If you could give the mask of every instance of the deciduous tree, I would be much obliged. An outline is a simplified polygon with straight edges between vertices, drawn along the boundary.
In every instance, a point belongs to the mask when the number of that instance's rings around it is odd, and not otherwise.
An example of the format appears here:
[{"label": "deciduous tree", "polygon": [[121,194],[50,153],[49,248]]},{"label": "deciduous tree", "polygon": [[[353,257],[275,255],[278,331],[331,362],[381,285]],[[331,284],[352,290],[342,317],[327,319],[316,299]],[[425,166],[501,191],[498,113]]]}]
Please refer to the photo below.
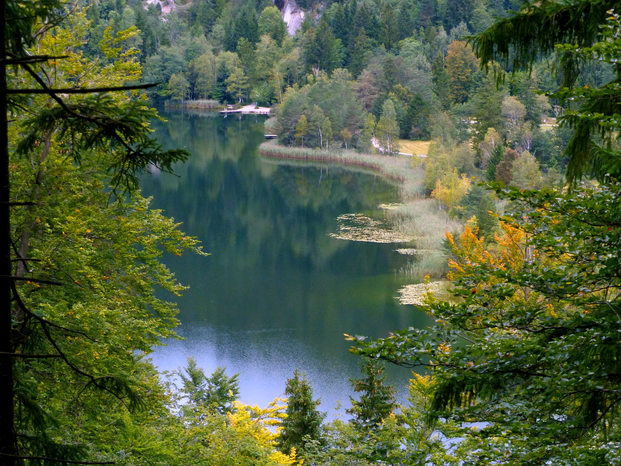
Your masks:
[{"label": "deciduous tree", "polygon": [[615,66],[616,58],[619,54],[619,45],[616,37],[619,29],[618,2],[614,0],[574,0],[567,2],[549,2],[526,4],[516,15],[498,22],[474,38],[473,47],[485,67],[494,61],[504,63],[512,69],[530,69],[538,56],[558,50],[562,55],[560,65],[562,84],[558,90],[549,95],[564,103],[569,108],[561,118],[574,130],[565,152],[568,158],[567,177],[570,182],[575,182],[586,174],[592,173],[601,178],[612,176],[618,178],[621,171],[621,160],[611,145],[617,134],[619,109],[618,90],[620,77],[617,69],[611,81],[598,88],[573,88],[581,67],[591,60],[597,60]]},{"label": "deciduous tree", "polygon": [[501,461],[563,462],[572,461],[606,464],[616,455],[616,443],[621,435],[617,410],[621,399],[617,396],[619,363],[617,356],[620,306],[619,254],[621,243],[619,186],[615,184],[589,189],[578,189],[572,194],[502,191],[515,205],[493,247],[489,247],[469,228],[456,240],[449,237],[455,259],[451,262],[455,301],[430,300],[428,310],[436,321],[434,329],[410,329],[366,346],[365,354],[377,354],[403,365],[422,365],[432,368],[438,380],[431,410],[441,417],[447,408],[462,421],[486,420],[487,426],[474,435],[463,432],[474,442],[461,459]]},{"label": "deciduous tree", "polygon": [[387,99],[382,108],[382,113],[376,127],[375,132],[379,146],[383,152],[390,154],[398,152],[399,148],[398,142],[399,138],[399,126],[397,121],[397,117],[394,104],[391,99]]},{"label": "deciduous tree", "polygon": [[449,80],[449,94],[453,103],[463,103],[469,98],[470,90],[472,86],[472,78],[474,73],[478,67],[478,63],[477,59],[469,45],[462,41],[452,41],[449,45],[445,61],[446,69]]}]

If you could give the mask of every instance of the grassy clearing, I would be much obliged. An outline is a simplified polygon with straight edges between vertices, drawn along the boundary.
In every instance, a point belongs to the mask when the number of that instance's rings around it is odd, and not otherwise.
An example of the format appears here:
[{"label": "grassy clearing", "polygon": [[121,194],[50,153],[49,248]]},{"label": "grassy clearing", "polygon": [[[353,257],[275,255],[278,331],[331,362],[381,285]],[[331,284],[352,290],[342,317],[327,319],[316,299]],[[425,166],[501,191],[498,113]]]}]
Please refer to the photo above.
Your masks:
[{"label": "grassy clearing", "polygon": [[414,155],[428,155],[428,152],[431,141],[415,140],[417,141],[401,139],[399,141],[399,148],[400,152],[402,152]]}]

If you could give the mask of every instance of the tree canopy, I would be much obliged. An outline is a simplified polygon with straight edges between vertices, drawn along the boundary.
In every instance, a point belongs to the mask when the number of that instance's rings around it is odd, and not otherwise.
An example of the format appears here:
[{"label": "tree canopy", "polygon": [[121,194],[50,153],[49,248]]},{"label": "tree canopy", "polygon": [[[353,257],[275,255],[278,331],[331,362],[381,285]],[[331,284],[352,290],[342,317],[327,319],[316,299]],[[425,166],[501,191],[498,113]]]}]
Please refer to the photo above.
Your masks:
[{"label": "tree canopy", "polygon": [[[618,35],[619,28],[618,1],[608,0],[559,2],[547,0],[542,2],[532,2],[523,7],[518,14],[498,22],[472,39],[473,48],[485,68],[493,61],[500,61],[513,71],[523,68],[531,68],[536,59],[556,50],[560,55],[561,87],[549,95],[567,106],[566,112],[560,120],[574,131],[566,149],[568,158],[567,179],[573,183],[589,173],[601,179],[610,176],[618,179],[621,173],[621,162],[613,143],[618,137],[619,118],[621,105],[618,89],[621,73],[617,60],[619,52]],[[611,81],[595,89],[585,87],[574,89],[573,85],[585,64],[593,60],[608,63],[614,68],[614,76]]]},{"label": "tree canopy", "polygon": [[[568,108],[562,119],[574,131],[568,146],[570,162],[566,178],[575,185],[570,191],[549,190],[531,191],[504,187],[504,183],[491,185],[497,197],[508,201],[505,214],[501,219],[501,232],[490,242],[479,236],[476,228],[468,225],[460,236],[446,235],[451,251],[451,299],[445,300],[428,296],[424,308],[436,321],[429,329],[408,329],[374,342],[355,337],[357,352],[413,367],[424,367],[433,372],[434,381],[428,414],[439,422],[448,419],[457,420],[463,441],[455,448],[461,461],[504,463],[522,462],[545,463],[614,464],[621,435],[619,428],[619,378],[621,359],[619,354],[621,234],[618,173],[615,164],[619,160],[618,73],[615,57],[619,57],[619,16],[612,10],[601,16],[602,2],[539,2],[527,5],[516,17],[502,21],[475,38],[475,50],[486,63],[497,57],[512,58],[517,65],[533,63],[526,51],[557,49],[572,56],[612,64],[616,72],[613,81],[594,88],[563,88],[550,94],[579,104]],[[495,131],[488,131],[485,142],[491,153],[487,168],[507,184],[513,175],[512,166],[520,160],[516,151],[495,144]],[[602,183],[575,183],[592,169]],[[551,28],[536,29],[530,22],[536,20]],[[572,39],[572,45],[554,42]],[[545,21],[559,21],[560,26]],[[596,167],[606,166],[605,173]]]}]

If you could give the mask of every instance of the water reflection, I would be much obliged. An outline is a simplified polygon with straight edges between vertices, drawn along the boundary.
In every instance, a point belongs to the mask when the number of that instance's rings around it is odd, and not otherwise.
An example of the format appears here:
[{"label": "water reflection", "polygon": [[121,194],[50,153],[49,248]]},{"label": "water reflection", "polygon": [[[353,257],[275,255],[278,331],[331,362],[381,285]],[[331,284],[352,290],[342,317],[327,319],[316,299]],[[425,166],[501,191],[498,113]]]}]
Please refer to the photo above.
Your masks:
[{"label": "water reflection", "polygon": [[[349,344],[343,340],[343,332],[380,336],[391,330],[425,323],[424,317],[397,303],[395,296],[402,279],[397,273],[407,258],[394,252],[395,245],[350,242],[331,238],[327,235],[336,230],[336,218],[343,213],[360,212],[378,216],[377,205],[397,199],[396,188],[373,176],[353,173],[341,169],[282,165],[261,159],[255,149],[263,139],[262,117],[227,118],[176,113],[165,115],[169,122],[156,124],[156,135],[165,147],[186,147],[192,155],[188,163],[177,168],[177,176],[154,174],[144,179],[144,191],[154,197],[154,205],[184,224],[185,231],[201,240],[210,257],[182,256],[165,259],[180,280],[191,287],[180,300],[180,333],[186,340],[173,342],[155,352],[153,359],[162,370],[175,370],[191,355],[208,371],[225,365],[229,373],[240,372],[242,402],[264,404],[283,393],[286,379],[298,368],[308,374],[316,395],[322,399],[321,410],[332,410],[339,400],[347,407],[351,391],[348,378],[358,376],[358,359],[347,352]],[[396,368],[390,372],[391,381],[404,390],[410,371]]]}]

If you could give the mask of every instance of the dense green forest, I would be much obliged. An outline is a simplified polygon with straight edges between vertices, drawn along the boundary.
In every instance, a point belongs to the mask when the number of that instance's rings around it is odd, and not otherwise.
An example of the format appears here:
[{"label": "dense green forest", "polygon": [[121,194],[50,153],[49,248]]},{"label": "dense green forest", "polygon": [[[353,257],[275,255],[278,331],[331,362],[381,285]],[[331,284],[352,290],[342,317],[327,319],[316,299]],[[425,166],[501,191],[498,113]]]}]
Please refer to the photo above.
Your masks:
[{"label": "dense green forest", "polygon": [[[620,107],[621,1],[375,0],[297,1],[304,18],[296,32],[288,29],[277,6],[266,0],[191,0],[172,2],[113,1],[7,0],[0,8],[3,24],[1,81],[2,149],[0,234],[2,246],[0,346],[0,464],[501,464],[618,464],[620,447],[621,341]],[[157,116],[151,105],[191,100],[230,104],[252,102],[272,106],[280,145],[394,154],[404,138],[432,141],[423,163],[425,191],[445,212],[465,224],[463,231],[447,237],[452,298],[444,300],[429,294],[422,307],[436,323],[425,329],[398,329],[378,342],[351,335],[353,351],[361,355],[361,376],[351,384],[360,397],[351,400],[350,419],[326,422],[305,374],[296,371],[283,388],[287,397],[263,408],[239,404],[239,378],[220,368],[208,376],[191,358],[175,379],[162,379],[147,357],[153,346],[174,334],[176,305],[159,298],[162,289],[178,295],[184,288],[160,260],[163,252],[203,254],[199,244],[141,196],[137,176],[152,164],[165,172],[188,155],[182,150],[164,150],[151,138],[148,123]],[[384,380],[384,361],[414,368],[407,403],[399,407]]]}]

